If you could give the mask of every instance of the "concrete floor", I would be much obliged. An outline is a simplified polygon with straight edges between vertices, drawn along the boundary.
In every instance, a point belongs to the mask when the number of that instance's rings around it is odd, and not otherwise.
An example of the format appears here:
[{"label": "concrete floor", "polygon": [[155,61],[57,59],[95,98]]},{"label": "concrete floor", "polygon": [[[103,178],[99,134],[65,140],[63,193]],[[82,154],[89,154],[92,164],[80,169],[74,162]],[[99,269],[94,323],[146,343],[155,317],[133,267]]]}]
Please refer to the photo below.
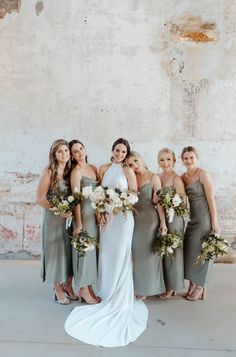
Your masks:
[{"label": "concrete floor", "polygon": [[92,347],[76,340],[64,333],[64,321],[77,302],[64,306],[53,301],[53,296],[51,287],[40,282],[40,261],[24,261],[0,260],[0,281],[1,285],[0,302],[0,355],[6,357],[40,357],[47,355],[51,357],[83,356],[90,357],[149,357],[153,356],[164,357],[213,357],[236,356],[236,265],[228,264],[215,264],[212,281],[207,292],[207,299],[203,301],[191,302],[186,300],[179,295],[167,301],[149,297],[146,301],[149,311],[148,327],[138,340],[125,347],[113,348]]}]

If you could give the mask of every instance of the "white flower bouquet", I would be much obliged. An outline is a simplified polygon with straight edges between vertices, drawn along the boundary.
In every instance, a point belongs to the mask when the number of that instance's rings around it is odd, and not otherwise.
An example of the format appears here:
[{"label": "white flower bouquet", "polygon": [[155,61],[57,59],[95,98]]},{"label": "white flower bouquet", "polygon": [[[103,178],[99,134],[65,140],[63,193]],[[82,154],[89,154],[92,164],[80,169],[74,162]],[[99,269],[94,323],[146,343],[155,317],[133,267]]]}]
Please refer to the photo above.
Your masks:
[{"label": "white flower bouquet", "polygon": [[177,193],[175,189],[171,187],[166,187],[157,191],[157,194],[159,198],[159,202],[161,206],[163,206],[166,212],[168,218],[168,222],[171,223],[173,220],[175,214],[178,216],[185,216],[189,215],[189,212],[184,201],[184,196],[178,193]]},{"label": "white flower bouquet", "polygon": [[126,190],[118,188],[112,189],[107,187],[99,186],[94,189],[90,186],[87,186],[82,189],[82,193],[85,198],[89,198],[91,201],[91,206],[95,209],[97,213],[105,213],[109,214],[112,213],[116,214],[121,212],[125,214],[129,211],[133,209],[133,205],[138,201],[138,196],[137,192],[130,190]]},{"label": "white flower bouquet", "polygon": [[229,245],[227,241],[225,239],[218,235],[214,233],[210,233],[208,236],[204,237],[201,239],[202,243],[202,248],[200,253],[196,260],[195,264],[199,263],[204,264],[205,262],[226,254],[227,254]]},{"label": "white flower bouquet", "polygon": [[[55,214],[53,215],[59,215],[62,213],[72,213],[73,211],[76,207],[81,202],[83,198],[77,187],[75,187],[73,193],[70,193],[69,190],[65,190],[57,194],[48,197],[48,201],[50,202],[51,206],[50,210]],[[66,228],[70,227],[72,219],[72,216],[71,218],[67,218],[66,223]]]},{"label": "white flower bouquet", "polygon": [[182,235],[175,233],[168,233],[164,235],[158,235],[153,244],[152,249],[153,254],[157,253],[161,256],[168,255],[173,255],[175,249],[182,246],[183,244],[183,235]]},{"label": "white flower bouquet", "polygon": [[91,237],[86,230],[81,230],[78,234],[71,236],[72,240],[71,239],[71,243],[73,246],[77,251],[80,257],[84,257],[87,253],[88,252],[93,250],[96,249],[94,248],[99,246],[95,237]]}]

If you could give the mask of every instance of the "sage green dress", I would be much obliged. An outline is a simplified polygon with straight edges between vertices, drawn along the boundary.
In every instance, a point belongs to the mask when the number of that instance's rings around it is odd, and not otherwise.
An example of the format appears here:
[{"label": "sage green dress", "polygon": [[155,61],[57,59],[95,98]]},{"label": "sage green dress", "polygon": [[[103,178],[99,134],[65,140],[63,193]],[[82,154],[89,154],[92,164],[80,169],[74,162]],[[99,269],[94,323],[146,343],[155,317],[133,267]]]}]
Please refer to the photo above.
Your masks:
[{"label": "sage green dress", "polygon": [[139,189],[140,194],[138,203],[134,206],[138,213],[134,213],[135,222],[132,246],[134,290],[135,295],[149,296],[159,294],[165,291],[165,287],[163,275],[162,258],[157,254],[154,255],[151,250],[153,241],[156,237],[159,225],[159,217],[152,201],[153,191],[151,183],[148,183]]},{"label": "sage green dress", "polygon": [[[48,209],[44,209],[43,212],[42,230],[41,259],[41,274],[42,280],[51,283],[59,282],[60,283],[65,282],[68,278],[72,276],[72,264],[71,243],[70,239],[66,230],[66,219],[54,214],[53,212]],[[65,190],[68,186],[65,180],[60,182],[59,188],[61,192]],[[49,190],[48,195],[51,193]]]},{"label": "sage green dress", "polygon": [[[175,249],[173,255],[164,255],[163,259],[164,273],[164,277],[166,288],[166,290],[179,290],[184,289],[184,265],[183,246]],[[184,232],[184,218],[175,214],[172,222],[168,224],[168,218],[166,219],[168,231],[168,233],[175,233],[179,234],[183,236]]]},{"label": "sage green dress", "polygon": [[209,234],[211,230],[211,222],[209,209],[204,187],[201,183],[199,179],[198,179],[188,186],[186,186],[186,192],[189,200],[190,208],[190,220],[188,223],[185,234],[184,247],[185,278],[186,279],[191,281],[202,286],[206,285],[209,279],[213,264],[212,260],[203,264],[195,264],[195,261],[201,250],[201,244],[202,246],[201,238]]},{"label": "sage green dress", "polygon": [[[74,247],[72,247],[72,251],[73,271],[75,285],[79,288],[84,287],[91,285],[95,286],[97,278],[97,254],[96,249],[87,252],[84,257],[79,257],[78,253]],[[90,199],[84,199],[81,204],[81,217],[83,230],[85,230],[92,236],[98,238],[98,230],[95,213],[94,209],[91,207],[91,203]],[[83,187],[89,186],[96,187],[98,182],[87,177],[83,176],[81,182],[81,192]]]}]

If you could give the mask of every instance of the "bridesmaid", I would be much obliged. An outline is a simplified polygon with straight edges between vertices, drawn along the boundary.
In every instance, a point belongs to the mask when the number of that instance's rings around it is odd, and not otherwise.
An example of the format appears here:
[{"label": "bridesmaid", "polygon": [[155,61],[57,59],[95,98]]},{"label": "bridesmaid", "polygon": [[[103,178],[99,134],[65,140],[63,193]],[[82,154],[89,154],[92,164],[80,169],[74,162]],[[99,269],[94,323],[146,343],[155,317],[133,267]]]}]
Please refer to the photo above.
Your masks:
[{"label": "bridesmaid", "polygon": [[190,282],[189,288],[186,297],[189,300],[194,301],[200,299],[204,299],[206,290],[205,287],[208,281],[213,264],[212,261],[206,262],[203,265],[194,263],[201,250],[201,238],[207,235],[212,231],[217,234],[220,234],[220,228],[218,224],[216,205],[212,180],[208,172],[198,167],[198,152],[193,146],[183,148],[181,156],[183,163],[187,170],[182,176],[189,201],[190,207],[190,215],[191,219],[188,224],[185,234],[184,256],[185,262],[185,279],[189,280]]},{"label": "bridesmaid", "polygon": [[[180,247],[175,250],[173,256],[164,256],[163,260],[164,270],[164,276],[166,288],[166,292],[159,297],[167,299],[176,294],[176,290],[184,289],[184,272],[183,253],[183,249],[184,248]],[[182,179],[176,173],[173,169],[176,161],[176,157],[174,152],[168,148],[164,148],[158,152],[158,161],[159,165],[163,172],[160,176],[162,187],[167,187],[174,188],[176,192],[186,197],[184,186]],[[184,234],[184,218],[179,216],[175,215],[171,223],[167,223],[168,232],[171,233]]]},{"label": "bridesmaid", "polygon": [[[157,190],[161,189],[161,183],[159,177],[154,173],[150,172],[139,154],[131,151],[126,163],[134,170],[137,179],[139,195],[139,200],[135,207],[138,213],[134,215],[135,223],[132,246],[133,264],[134,292],[137,300],[144,300],[148,296],[159,294],[165,291],[165,286],[163,277],[162,258],[158,255],[154,255],[151,251],[152,243],[157,233],[159,225],[159,218],[160,216],[160,227],[163,235],[167,232],[163,208],[157,203],[158,198],[156,195]],[[159,216],[155,208],[156,202]]]},{"label": "bridesmaid", "polygon": [[[84,300],[89,304],[96,304],[101,300],[96,296],[92,288],[93,285],[95,285],[97,277],[97,261],[96,250],[87,252],[86,257],[79,257],[75,248],[73,246],[72,251],[73,270],[75,285],[79,287],[79,298]],[[72,159],[73,167],[70,180],[72,193],[75,187],[82,191],[82,187],[89,186],[95,187],[98,183],[98,173],[96,167],[87,162],[86,150],[83,144],[78,140],[71,140],[69,144]],[[75,224],[74,233],[77,234],[83,229],[87,231],[91,236],[96,237],[98,236],[98,232],[95,213],[93,208],[91,207],[91,203],[89,199],[84,199],[81,204],[76,207],[75,214]]]},{"label": "bridesmaid", "polygon": [[[69,299],[76,299],[72,287],[71,243],[66,230],[66,220],[71,214],[64,214],[56,215],[50,210],[51,206],[48,200],[48,196],[56,194],[68,188],[70,167],[70,155],[68,143],[64,139],[60,139],[53,142],[49,154],[49,163],[42,173],[39,183],[37,193],[37,203],[44,208],[43,216],[42,229],[41,275],[43,280],[48,282],[53,283],[53,290],[55,295],[55,299],[61,304],[69,304]],[[62,283],[65,282],[67,289],[65,294]]]}]

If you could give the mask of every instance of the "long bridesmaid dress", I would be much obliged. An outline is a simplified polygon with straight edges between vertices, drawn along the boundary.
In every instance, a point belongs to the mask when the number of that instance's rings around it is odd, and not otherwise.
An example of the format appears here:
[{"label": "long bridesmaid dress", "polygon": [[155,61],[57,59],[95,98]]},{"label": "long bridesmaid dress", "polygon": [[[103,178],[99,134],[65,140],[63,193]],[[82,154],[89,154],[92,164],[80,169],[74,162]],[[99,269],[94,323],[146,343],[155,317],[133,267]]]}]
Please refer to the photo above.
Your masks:
[{"label": "long bridesmaid dress", "polygon": [[195,264],[196,259],[199,254],[201,250],[201,238],[209,234],[211,230],[211,222],[209,209],[207,199],[205,193],[204,187],[201,183],[199,178],[191,184],[185,187],[187,195],[189,200],[190,208],[190,217],[191,219],[188,223],[185,234],[184,247],[185,278],[186,279],[203,286],[206,285],[209,279],[213,264],[212,261],[206,262],[203,264]]},{"label": "long bridesmaid dress", "polygon": [[152,201],[153,190],[150,182],[138,189],[140,193],[138,202],[135,206],[137,213],[134,214],[135,224],[132,247],[133,261],[134,291],[135,295],[150,296],[159,294],[165,291],[165,286],[163,277],[162,258],[157,254],[154,255],[151,251],[152,244],[157,234],[159,226],[159,217]]},{"label": "long bridesmaid dress", "polygon": [[[73,246],[72,251],[73,272],[75,284],[79,288],[88,286],[89,285],[95,286],[97,278],[97,257],[96,250],[90,251],[83,257],[79,257],[79,256],[75,248]],[[98,229],[94,210],[91,206],[91,201],[88,199],[84,199],[81,203],[81,218],[83,229],[87,231],[90,235],[94,237],[98,237]],[[83,176],[81,182],[81,189],[86,186],[97,187],[98,182],[87,177]]]},{"label": "long bridesmaid dress", "polygon": [[[71,246],[70,239],[66,230],[66,220],[58,215],[54,215],[54,213],[48,209],[44,209],[43,212],[42,235],[41,250],[41,276],[43,281],[50,283],[61,282],[65,282],[68,278],[72,276],[72,267]],[[60,192],[64,191],[68,186],[66,180],[61,180],[59,187]],[[52,193],[49,191],[47,195],[48,196]]]}]

